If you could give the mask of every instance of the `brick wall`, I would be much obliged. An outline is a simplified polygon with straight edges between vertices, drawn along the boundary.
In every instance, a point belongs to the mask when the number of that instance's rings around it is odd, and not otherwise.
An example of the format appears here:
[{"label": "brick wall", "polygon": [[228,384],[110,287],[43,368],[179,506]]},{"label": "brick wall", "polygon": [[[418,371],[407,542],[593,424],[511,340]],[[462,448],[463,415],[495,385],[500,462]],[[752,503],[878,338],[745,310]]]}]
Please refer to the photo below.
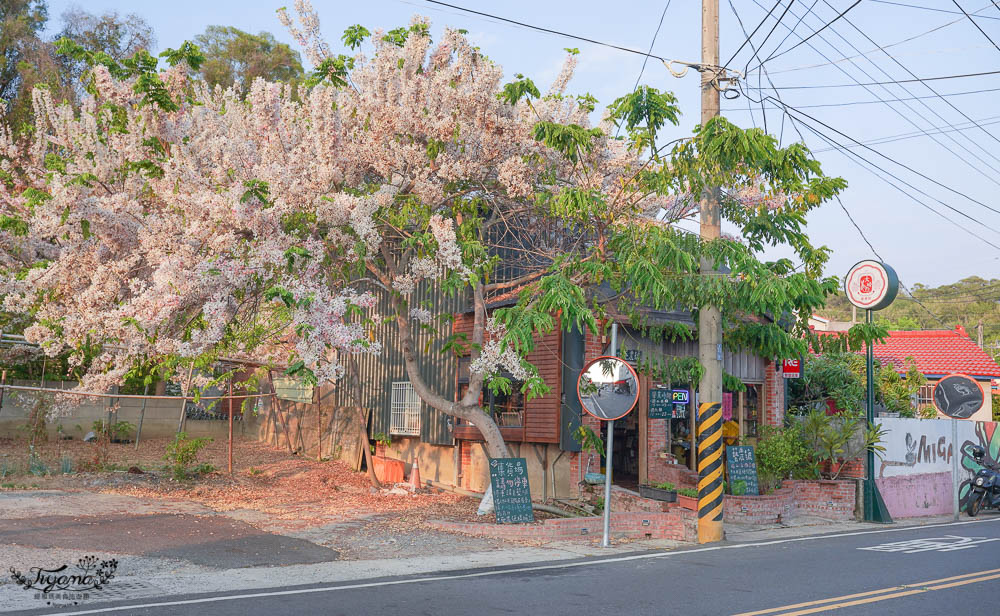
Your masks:
[{"label": "brick wall", "polygon": [[855,518],[856,483],[852,480],[830,481],[787,480],[783,482],[783,487],[770,495],[754,496],[741,496],[725,495],[724,500],[724,518],[726,522],[742,524],[766,524],[779,523],[798,516],[807,515],[833,520],[849,520]]},{"label": "brick wall", "polygon": [[781,372],[775,370],[773,362],[765,362],[764,406],[763,415],[764,424],[771,426],[782,426],[784,419],[785,400],[784,395],[785,384]]},{"label": "brick wall", "polygon": [[[588,517],[548,519],[536,524],[512,524],[470,523],[443,521],[429,521],[428,526],[441,530],[471,535],[516,540],[549,541],[592,541],[601,539],[603,531],[603,518],[598,516]],[[680,541],[697,541],[697,518],[694,513],[684,509],[674,509],[667,512],[612,512],[610,524],[612,539],[670,539]]]}]

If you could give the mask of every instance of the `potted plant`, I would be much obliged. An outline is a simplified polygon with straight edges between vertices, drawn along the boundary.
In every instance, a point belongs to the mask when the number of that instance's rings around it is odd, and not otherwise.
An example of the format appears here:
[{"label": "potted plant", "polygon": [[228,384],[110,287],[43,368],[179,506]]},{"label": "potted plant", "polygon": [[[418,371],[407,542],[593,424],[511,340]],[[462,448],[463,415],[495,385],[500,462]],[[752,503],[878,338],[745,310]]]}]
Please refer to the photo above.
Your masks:
[{"label": "potted plant", "polygon": [[696,512],[698,508],[698,491],[693,488],[682,488],[677,491],[676,502],[682,507]]},{"label": "potted plant", "polygon": [[666,482],[650,485],[639,485],[640,496],[646,498],[664,502],[676,502],[677,494],[674,484]]}]

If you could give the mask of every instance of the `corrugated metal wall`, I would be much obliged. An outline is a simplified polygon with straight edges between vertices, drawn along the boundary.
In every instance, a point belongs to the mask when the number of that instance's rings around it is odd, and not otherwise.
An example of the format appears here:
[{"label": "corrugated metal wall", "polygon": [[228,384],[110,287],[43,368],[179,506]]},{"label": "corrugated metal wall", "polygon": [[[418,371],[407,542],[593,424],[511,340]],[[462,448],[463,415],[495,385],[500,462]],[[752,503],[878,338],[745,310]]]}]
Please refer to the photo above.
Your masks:
[{"label": "corrugated metal wall", "polygon": [[[397,327],[394,321],[378,324],[374,332],[374,338],[382,343],[382,352],[378,355],[358,355],[360,375],[349,375],[344,378],[360,378],[362,405],[371,411],[369,434],[390,433],[391,401],[391,383],[409,381],[404,365]],[[451,353],[443,354],[439,351],[452,330],[450,321],[436,322],[429,328],[423,327],[414,319],[412,329],[421,376],[431,388],[449,400],[454,400],[457,384],[457,361]],[[410,307],[425,306],[434,315],[459,313],[466,309],[469,300],[461,296],[449,296],[441,292],[436,284],[422,283],[410,298]],[[452,421],[450,417],[422,403],[421,420],[421,440],[432,444],[453,445]],[[393,315],[390,301],[384,292],[379,292],[380,300],[373,312],[382,317]],[[337,389],[337,405],[354,406],[347,383]]]},{"label": "corrugated metal wall", "polygon": [[[628,349],[636,349],[641,353],[641,357],[655,357],[660,354],[675,357],[698,357],[698,340],[694,340],[679,342],[671,342],[655,343],[644,337],[637,331],[629,327],[623,327],[619,329],[622,337],[622,344]],[[737,352],[724,351],[723,358],[723,370],[746,383],[763,383],[765,376],[765,360],[745,351]]]}]

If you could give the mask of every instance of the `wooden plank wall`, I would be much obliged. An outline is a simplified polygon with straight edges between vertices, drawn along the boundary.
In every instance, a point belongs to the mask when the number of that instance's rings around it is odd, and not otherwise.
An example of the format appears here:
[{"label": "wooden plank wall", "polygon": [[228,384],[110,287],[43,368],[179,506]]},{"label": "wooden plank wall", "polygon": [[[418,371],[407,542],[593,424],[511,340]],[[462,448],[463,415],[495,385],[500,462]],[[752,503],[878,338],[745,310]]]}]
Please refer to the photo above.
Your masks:
[{"label": "wooden plank wall", "polygon": [[[524,441],[540,443],[559,443],[560,433],[560,403],[563,387],[561,354],[562,332],[558,321],[555,329],[539,337],[535,337],[535,348],[526,358],[536,367],[550,389],[549,393],[541,397],[534,398],[526,403],[524,423]],[[454,332],[464,333],[471,338],[473,321],[472,314],[457,315],[454,324]]]}]

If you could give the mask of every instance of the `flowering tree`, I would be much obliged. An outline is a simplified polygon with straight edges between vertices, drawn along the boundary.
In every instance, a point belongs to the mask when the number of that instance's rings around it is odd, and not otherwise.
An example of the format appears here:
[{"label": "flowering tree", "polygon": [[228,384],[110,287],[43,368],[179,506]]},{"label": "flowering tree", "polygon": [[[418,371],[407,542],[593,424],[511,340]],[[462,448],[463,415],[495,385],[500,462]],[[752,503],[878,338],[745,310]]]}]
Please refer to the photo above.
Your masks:
[{"label": "flowering tree", "polygon": [[[530,397],[547,389],[526,358],[537,334],[561,325],[594,329],[610,310],[638,318],[639,308],[722,306],[731,347],[751,346],[764,355],[792,356],[803,343],[775,324],[743,319],[742,315],[810,311],[837,285],[820,275],[828,251],[811,247],[802,229],[805,213],[843,188],[843,180],[825,177],[800,144],[780,150],[773,138],[716,119],[668,148],[657,148],[657,132],[679,115],[673,96],[645,86],[611,104],[598,127],[589,126],[595,99],[565,94],[576,61],[575,50],[545,96],[523,75],[504,85],[501,69],[472,46],[461,31],[446,30],[435,45],[424,20],[387,32],[350,27],[342,39],[352,49],[371,44],[372,55],[334,55],[318,35],[319,22],[308,3],[299,0],[299,25],[279,12],[316,67],[305,90],[256,79],[247,93],[206,87],[187,78],[203,59],[191,44],[162,54],[171,68],[159,73],[156,60],[143,52],[122,63],[64,44],[63,51],[92,64],[87,98],[78,113],[55,105],[45,90],[35,91],[35,127],[29,142],[1,133],[3,292],[5,309],[31,316],[25,335],[52,355],[67,351],[88,369],[80,387],[102,390],[149,362],[168,370],[226,355],[289,365],[288,372],[319,381],[339,378],[352,356],[381,350],[366,334],[376,319],[389,318],[397,327],[409,379],[425,404],[480,427],[490,456],[508,455],[500,430],[478,403],[484,387],[510,388],[512,375]],[[413,330],[438,316],[410,300],[419,283],[470,297],[474,322],[470,339],[449,341],[472,355],[470,385],[462,399],[450,400],[419,374]],[[672,224],[695,213],[702,196],[720,185],[724,216],[739,227],[742,237],[703,242]],[[787,259],[765,264],[756,257],[765,244],[790,244],[805,266],[798,272]],[[517,305],[487,313],[487,298],[513,293]],[[707,278],[697,272],[703,258],[729,270]],[[378,297],[389,299],[391,315],[373,314]],[[612,137],[616,124],[626,131],[622,139]],[[498,266],[514,261],[515,274]]]}]

